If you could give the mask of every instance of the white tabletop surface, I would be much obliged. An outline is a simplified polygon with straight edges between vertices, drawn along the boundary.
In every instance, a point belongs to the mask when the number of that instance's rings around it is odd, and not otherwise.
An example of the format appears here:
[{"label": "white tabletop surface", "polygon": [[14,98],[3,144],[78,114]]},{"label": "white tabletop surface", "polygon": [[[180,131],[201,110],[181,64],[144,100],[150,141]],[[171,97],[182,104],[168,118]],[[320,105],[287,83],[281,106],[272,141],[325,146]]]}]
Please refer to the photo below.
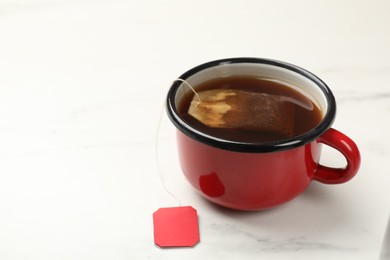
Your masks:
[{"label": "white tabletop surface", "polygon": [[[67,0],[0,0],[0,260],[84,259],[378,259],[390,211],[390,138],[390,0],[346,1],[333,0],[219,1],[199,0],[193,1]],[[252,212],[239,212],[216,207],[199,196],[190,186],[181,172],[176,154],[175,129],[164,112],[157,138],[156,134],[165,96],[172,81],[187,70],[201,63],[216,59],[239,56],[262,57],[286,61],[308,69],[324,80],[332,89],[338,103],[338,113],[333,127],[353,138],[360,148],[362,156],[361,169],[354,179],[343,185],[326,185],[314,182],[299,198],[271,210]],[[190,205],[198,210],[201,241],[193,248],[161,249],[154,244],[152,215],[158,208],[179,206],[166,190],[173,194],[182,205]],[[322,163],[335,166],[343,164],[342,156],[330,149],[324,149]],[[156,152],[160,160],[156,164]]]}]

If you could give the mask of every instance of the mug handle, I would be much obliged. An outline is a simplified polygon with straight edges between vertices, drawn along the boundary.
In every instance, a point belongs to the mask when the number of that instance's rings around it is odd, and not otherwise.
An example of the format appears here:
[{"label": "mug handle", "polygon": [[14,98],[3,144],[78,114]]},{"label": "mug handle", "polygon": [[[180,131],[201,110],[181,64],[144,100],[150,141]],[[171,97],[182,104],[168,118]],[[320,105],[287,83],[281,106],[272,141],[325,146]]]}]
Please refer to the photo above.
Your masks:
[{"label": "mug handle", "polygon": [[342,133],[330,127],[321,137],[318,138],[318,142],[325,144],[337,150],[343,154],[347,161],[347,165],[343,168],[335,168],[324,166],[320,164],[318,166],[316,172],[313,177],[313,179],[322,183],[329,184],[340,184],[348,181],[353,178],[356,174],[359,168],[361,159],[359,150],[356,144],[348,137]]}]

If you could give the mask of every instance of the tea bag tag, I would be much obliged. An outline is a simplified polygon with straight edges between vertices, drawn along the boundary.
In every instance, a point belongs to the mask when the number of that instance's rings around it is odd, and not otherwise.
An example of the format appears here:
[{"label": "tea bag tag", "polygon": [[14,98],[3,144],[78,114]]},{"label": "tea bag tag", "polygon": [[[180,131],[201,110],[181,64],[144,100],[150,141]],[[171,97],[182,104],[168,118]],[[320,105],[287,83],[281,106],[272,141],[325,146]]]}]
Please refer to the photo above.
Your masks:
[{"label": "tea bag tag", "polygon": [[153,215],[154,236],[154,240],[155,244],[162,248],[169,247],[193,247],[198,243],[200,239],[199,232],[197,211],[193,207],[189,206],[178,206],[180,207],[159,208]]}]

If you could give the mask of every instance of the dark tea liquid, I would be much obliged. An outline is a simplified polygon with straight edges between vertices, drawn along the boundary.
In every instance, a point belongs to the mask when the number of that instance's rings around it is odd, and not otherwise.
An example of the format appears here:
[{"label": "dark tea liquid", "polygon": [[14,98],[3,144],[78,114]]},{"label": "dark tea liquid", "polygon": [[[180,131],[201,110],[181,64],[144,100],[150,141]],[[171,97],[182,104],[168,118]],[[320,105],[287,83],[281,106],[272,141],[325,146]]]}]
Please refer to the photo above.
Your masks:
[{"label": "dark tea liquid", "polygon": [[[271,131],[252,130],[229,128],[215,128],[207,126],[188,114],[188,110],[193,97],[192,93],[184,97],[178,105],[178,113],[182,119],[194,128],[202,132],[215,137],[227,140],[242,142],[256,143],[277,141],[301,135],[309,131],[319,124],[322,119],[322,114],[319,108],[308,97],[280,82],[259,78],[244,76],[236,76],[216,79],[205,82],[199,85],[195,86],[196,91],[200,91],[214,89],[236,89],[253,92],[270,94],[283,97],[283,100],[288,100],[291,104],[293,111],[294,118],[293,134],[292,136],[285,136],[281,135],[280,131]],[[291,124],[291,120],[287,117],[285,121]],[[242,120],[251,120],[251,118],[242,118]],[[284,120],[277,120],[280,122],[284,122]],[[255,109],[262,109],[260,107]],[[280,127],[285,127],[281,125]]]}]

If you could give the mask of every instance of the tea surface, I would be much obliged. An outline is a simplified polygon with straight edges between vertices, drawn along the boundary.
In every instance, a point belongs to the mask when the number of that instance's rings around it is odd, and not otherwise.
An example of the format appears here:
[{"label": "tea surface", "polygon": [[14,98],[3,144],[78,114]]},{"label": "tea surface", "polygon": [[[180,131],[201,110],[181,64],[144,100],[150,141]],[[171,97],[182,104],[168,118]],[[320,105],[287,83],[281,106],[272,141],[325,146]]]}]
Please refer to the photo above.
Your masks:
[{"label": "tea surface", "polygon": [[[205,92],[208,90],[229,90],[246,96],[257,98],[236,99],[238,100],[246,100],[240,104],[232,104],[236,107],[240,107],[238,116],[232,117],[232,113],[224,115],[225,119],[234,118],[235,122],[225,124],[233,127],[213,127],[209,126],[201,122],[188,112],[191,105],[195,98],[192,94],[184,97],[178,106],[178,112],[181,118],[194,128],[209,135],[222,139],[241,142],[257,143],[277,141],[298,136],[307,132],[319,124],[322,118],[322,114],[320,110],[310,99],[294,89],[280,82],[267,79],[257,78],[245,76],[235,76],[216,79],[208,81],[194,87],[198,93]],[[209,91],[208,92],[213,93],[216,91]],[[253,127],[246,127],[249,125]]]}]

